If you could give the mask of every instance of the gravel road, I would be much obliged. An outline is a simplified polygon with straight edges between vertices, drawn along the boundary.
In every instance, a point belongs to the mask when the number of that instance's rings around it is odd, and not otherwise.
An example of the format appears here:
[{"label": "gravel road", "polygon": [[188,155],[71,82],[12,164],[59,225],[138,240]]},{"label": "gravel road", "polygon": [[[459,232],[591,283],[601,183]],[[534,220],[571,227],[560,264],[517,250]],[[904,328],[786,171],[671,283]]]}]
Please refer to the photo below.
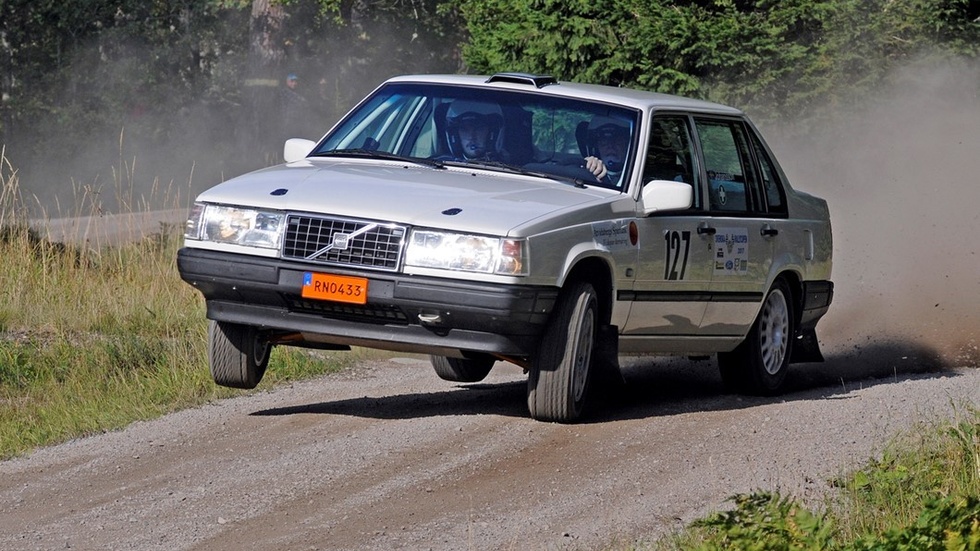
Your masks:
[{"label": "gravel road", "polygon": [[726,505],[726,498],[739,491],[778,490],[815,502],[828,488],[828,480],[879,453],[891,436],[934,418],[955,416],[957,408],[980,405],[980,369],[923,370],[914,352],[872,363],[851,356],[819,365],[797,366],[791,374],[791,392],[777,399],[748,398],[724,394],[713,362],[637,359],[624,361],[628,387],[603,398],[586,423],[575,425],[546,424],[529,420],[524,402],[526,378],[518,368],[500,363],[483,384],[455,385],[438,380],[424,359],[367,360],[349,372],[216,403],[108,433],[37,451],[31,456],[0,463],[0,549],[298,549],[589,549],[653,537]]}]

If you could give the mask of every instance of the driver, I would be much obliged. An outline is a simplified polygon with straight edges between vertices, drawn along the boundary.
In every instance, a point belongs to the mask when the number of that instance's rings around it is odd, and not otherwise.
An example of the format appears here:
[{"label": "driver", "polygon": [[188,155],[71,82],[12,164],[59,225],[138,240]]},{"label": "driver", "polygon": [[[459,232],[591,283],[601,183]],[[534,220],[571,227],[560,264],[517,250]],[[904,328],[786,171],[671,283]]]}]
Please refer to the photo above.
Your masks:
[{"label": "driver", "polygon": [[625,165],[630,135],[629,128],[625,121],[610,117],[602,116],[595,116],[590,122],[588,127],[589,141],[592,145],[593,155],[585,157],[586,168],[601,182],[614,183],[618,182]]},{"label": "driver", "polygon": [[460,99],[453,102],[446,113],[446,136],[452,159],[463,161],[471,160],[500,161],[502,156],[495,146],[503,123],[503,116],[499,105],[487,102]]}]

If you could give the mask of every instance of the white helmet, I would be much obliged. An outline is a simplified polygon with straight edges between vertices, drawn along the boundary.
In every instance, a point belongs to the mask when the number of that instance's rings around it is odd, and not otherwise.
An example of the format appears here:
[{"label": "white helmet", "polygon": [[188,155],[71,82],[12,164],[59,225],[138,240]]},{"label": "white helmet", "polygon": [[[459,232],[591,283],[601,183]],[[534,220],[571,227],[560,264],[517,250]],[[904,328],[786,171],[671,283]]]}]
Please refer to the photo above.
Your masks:
[{"label": "white helmet", "polygon": [[[597,115],[591,119],[588,128],[590,154],[598,156],[598,144],[600,140],[619,140],[624,144],[628,144],[630,136],[630,124],[625,120],[613,117]],[[603,161],[610,172],[615,173],[622,171],[626,158],[602,158]]]}]

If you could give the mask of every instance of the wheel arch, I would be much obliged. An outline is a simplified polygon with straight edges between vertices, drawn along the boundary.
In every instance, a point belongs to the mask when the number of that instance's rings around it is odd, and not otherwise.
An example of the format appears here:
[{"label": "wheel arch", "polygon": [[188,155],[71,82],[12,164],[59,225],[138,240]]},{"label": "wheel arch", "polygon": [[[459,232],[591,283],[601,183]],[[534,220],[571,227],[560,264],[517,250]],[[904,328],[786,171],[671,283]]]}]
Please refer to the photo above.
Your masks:
[{"label": "wheel arch", "polygon": [[594,255],[577,259],[562,282],[562,289],[567,288],[570,283],[582,281],[590,283],[596,292],[599,311],[599,318],[600,324],[605,325],[610,322],[612,316],[613,292],[613,285],[612,266],[608,260]]},{"label": "wheel arch", "polygon": [[781,279],[785,281],[792,296],[789,298],[792,309],[793,337],[793,344],[790,356],[790,363],[823,362],[824,358],[821,352],[815,329],[816,320],[809,314],[808,321],[804,323],[804,317],[807,313],[806,309],[808,298],[808,292],[805,288],[805,280],[799,271],[787,269],[779,273],[773,283]]},{"label": "wheel arch", "polygon": [[794,327],[798,327],[801,320],[803,301],[803,295],[802,276],[797,272],[790,269],[785,269],[776,275],[769,286],[769,290],[774,286],[776,281],[780,279],[784,280],[787,284],[792,295],[789,299],[793,308],[792,310]]}]

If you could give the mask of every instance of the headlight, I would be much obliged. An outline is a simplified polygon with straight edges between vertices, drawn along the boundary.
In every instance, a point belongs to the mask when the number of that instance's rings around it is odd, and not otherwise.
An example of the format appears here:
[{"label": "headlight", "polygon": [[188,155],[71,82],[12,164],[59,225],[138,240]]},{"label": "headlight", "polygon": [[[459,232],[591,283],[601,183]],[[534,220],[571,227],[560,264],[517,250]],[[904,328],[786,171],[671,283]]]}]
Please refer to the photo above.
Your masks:
[{"label": "headlight", "polygon": [[526,251],[526,241],[473,235],[420,230],[413,231],[406,252],[406,264],[411,266],[508,275],[526,275],[527,266]]},{"label": "headlight", "polygon": [[191,211],[185,230],[185,238],[189,239],[273,249],[279,248],[284,227],[285,214],[273,211],[264,211],[241,207],[202,204],[197,202]]}]

